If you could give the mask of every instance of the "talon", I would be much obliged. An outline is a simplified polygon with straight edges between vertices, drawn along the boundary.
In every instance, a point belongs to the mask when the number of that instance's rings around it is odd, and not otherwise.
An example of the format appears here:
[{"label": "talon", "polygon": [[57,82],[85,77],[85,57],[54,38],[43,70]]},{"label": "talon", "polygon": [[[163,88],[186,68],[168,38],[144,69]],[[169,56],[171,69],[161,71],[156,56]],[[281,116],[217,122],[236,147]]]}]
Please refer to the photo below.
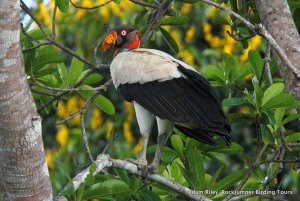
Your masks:
[{"label": "talon", "polygon": [[151,163],[148,167],[149,172],[153,174],[157,173],[158,171],[158,166],[154,164]]}]

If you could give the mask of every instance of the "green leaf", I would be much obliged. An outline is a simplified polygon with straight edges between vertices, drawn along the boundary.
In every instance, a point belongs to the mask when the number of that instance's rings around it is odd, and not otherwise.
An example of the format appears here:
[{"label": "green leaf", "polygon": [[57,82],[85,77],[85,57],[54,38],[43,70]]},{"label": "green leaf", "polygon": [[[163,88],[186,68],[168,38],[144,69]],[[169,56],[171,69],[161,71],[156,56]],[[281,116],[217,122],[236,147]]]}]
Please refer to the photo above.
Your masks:
[{"label": "green leaf", "polygon": [[94,163],[92,163],[89,168],[89,171],[92,175],[96,170],[96,164]]},{"label": "green leaf", "polygon": [[114,106],[110,100],[102,95],[100,95],[95,98],[94,103],[104,112],[110,115],[114,115],[115,114],[115,110]]},{"label": "green leaf", "polygon": [[277,172],[279,168],[280,163],[272,162],[271,162],[268,168],[267,172],[267,176],[269,177],[273,177]]},{"label": "green leaf", "polygon": [[171,16],[173,17],[169,17],[161,19],[160,24],[159,22],[159,26],[170,25],[182,25],[186,23],[187,21],[187,17],[185,16]]},{"label": "green leaf", "polygon": [[155,193],[149,190],[144,190],[140,192],[140,195],[143,201],[161,201],[160,197]]},{"label": "green leaf", "polygon": [[212,190],[218,191],[221,190],[225,190],[232,186],[238,182],[243,179],[248,170],[246,169],[240,169],[242,170],[235,171],[230,174],[219,181],[213,186],[212,185]]},{"label": "green leaf", "polygon": [[57,6],[58,6],[59,10],[65,13],[68,11],[69,4],[69,0],[57,0],[55,1]]},{"label": "green leaf", "polygon": [[218,146],[210,147],[205,150],[205,152],[215,152],[225,154],[232,154],[241,153],[245,150],[240,145],[236,143],[232,143],[231,142],[230,147],[224,146]]},{"label": "green leaf", "polygon": [[259,80],[259,78],[260,78],[264,63],[263,60],[260,55],[256,50],[250,50],[248,54],[248,57],[250,62],[252,66],[253,72]]},{"label": "green leaf", "polygon": [[263,95],[263,92],[259,85],[259,84],[254,81],[253,80],[253,84],[255,93],[254,92],[255,96],[255,100],[257,108],[261,108]]},{"label": "green leaf", "polygon": [[262,139],[265,145],[266,144],[272,144],[274,143],[274,139],[272,134],[268,126],[263,124],[260,124],[260,127],[262,135]]},{"label": "green leaf", "polygon": [[67,78],[67,73],[68,75],[66,67],[64,63],[60,63],[59,65],[58,63],[58,72],[60,77],[63,83]]},{"label": "green leaf", "polygon": [[101,74],[97,73],[92,73],[94,74],[91,74],[83,81],[81,85],[88,85],[98,83],[102,81],[103,77]]},{"label": "green leaf", "polygon": [[282,120],[285,114],[286,108],[284,107],[280,107],[282,108],[276,108],[275,115],[276,126],[277,125],[279,128],[282,124]]},{"label": "green leaf", "polygon": [[218,81],[222,84],[224,85],[224,84],[226,80],[226,78],[224,74],[224,71],[215,66],[207,66],[204,70],[203,74],[206,78],[211,79]]},{"label": "green leaf", "polygon": [[243,98],[227,98],[222,101],[223,106],[234,106],[241,105],[247,103],[247,101]]},{"label": "green leaf", "polygon": [[59,63],[64,61],[64,59],[60,54],[54,53],[46,53],[48,54],[43,54],[36,56],[31,67],[32,71],[34,74],[42,68],[47,64],[54,63]]},{"label": "green leaf", "polygon": [[[79,78],[82,72],[84,65],[84,63],[76,58],[74,56],[71,62],[70,67],[70,68],[68,72],[68,76],[66,82],[67,87],[74,85]],[[76,53],[81,56],[83,56],[83,54],[81,50],[77,50]]]},{"label": "green leaf", "polygon": [[290,135],[285,137],[287,143],[294,143],[300,140],[300,132],[296,132],[298,133],[294,133]]},{"label": "green leaf", "polygon": [[203,158],[199,150],[194,149],[189,152],[189,154],[188,158],[190,171],[194,177],[197,182],[196,183],[196,190],[204,190],[205,188],[205,175]]},{"label": "green leaf", "polygon": [[130,190],[128,185],[124,182],[120,180],[114,179],[110,179],[103,182],[92,185],[89,189],[86,190],[83,196],[84,199],[90,199],[96,197],[100,198],[103,197],[110,195],[113,195],[130,193]]},{"label": "green leaf", "polygon": [[168,163],[172,162],[178,155],[177,152],[172,149],[168,147],[164,146],[162,149],[161,158],[162,161]]},{"label": "green leaf", "polygon": [[283,94],[280,94],[270,100],[266,102],[263,106],[265,109],[276,108],[281,107],[285,107],[293,105],[294,101],[294,97],[293,97],[290,95],[285,93],[281,93]]},{"label": "green leaf", "polygon": [[184,153],[183,152],[183,148],[184,149],[182,140],[179,135],[172,135],[171,137],[171,141],[172,145],[176,151],[180,154]]},{"label": "green leaf", "polygon": [[274,83],[265,90],[262,100],[262,105],[264,105],[269,101],[283,92],[284,88],[284,84],[282,83]]},{"label": "green leaf", "polygon": [[113,0],[114,3],[119,4],[120,4],[121,0]]},{"label": "green leaf", "polygon": [[232,56],[233,55],[231,55],[227,53],[223,56],[225,57],[223,58],[225,66],[224,71],[225,75],[227,78],[227,79],[231,80],[231,79],[232,75],[231,77],[232,72],[236,67],[237,69],[236,64]]},{"label": "green leaf", "polygon": [[[42,32],[41,30],[37,29],[33,29],[27,32],[27,34],[33,38],[37,40],[40,40],[45,38],[45,36]],[[44,31],[49,35],[51,34],[51,31],[50,30],[46,28]],[[27,37],[24,35],[23,35],[21,36],[21,40],[23,40]]]},{"label": "green leaf", "polygon": [[170,48],[171,48],[173,52],[177,54],[179,52],[179,48],[177,43],[169,33],[170,32],[168,32],[164,29],[163,28],[159,28],[160,32],[161,32],[163,37],[167,43]]},{"label": "green leaf", "polygon": [[[99,95],[94,99],[94,103],[104,112],[110,115],[114,115],[115,114],[115,110],[114,106],[110,100],[105,97],[101,95]],[[95,91],[77,91],[84,99],[88,99],[90,97],[94,94],[95,94]],[[82,86],[79,87],[82,88],[89,89],[93,87],[91,87],[87,85],[84,85]]]},{"label": "green leaf", "polygon": [[298,118],[298,114],[296,112],[295,114],[291,114],[282,121],[282,125],[284,125]]}]

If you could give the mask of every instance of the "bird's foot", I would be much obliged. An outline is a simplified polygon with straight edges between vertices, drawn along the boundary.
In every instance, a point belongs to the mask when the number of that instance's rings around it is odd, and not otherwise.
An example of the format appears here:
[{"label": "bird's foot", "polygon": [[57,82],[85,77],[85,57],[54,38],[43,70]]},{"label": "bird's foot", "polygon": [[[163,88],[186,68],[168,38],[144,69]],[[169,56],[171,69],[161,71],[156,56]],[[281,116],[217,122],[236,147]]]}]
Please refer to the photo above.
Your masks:
[{"label": "bird's foot", "polygon": [[157,173],[159,169],[159,164],[154,163],[152,162],[148,167],[149,172],[153,174]]},{"label": "bird's foot", "polygon": [[137,165],[138,169],[142,171],[143,172],[147,172],[148,167],[148,163],[146,159],[140,158],[136,160],[135,159],[127,158],[125,160],[134,164]]}]

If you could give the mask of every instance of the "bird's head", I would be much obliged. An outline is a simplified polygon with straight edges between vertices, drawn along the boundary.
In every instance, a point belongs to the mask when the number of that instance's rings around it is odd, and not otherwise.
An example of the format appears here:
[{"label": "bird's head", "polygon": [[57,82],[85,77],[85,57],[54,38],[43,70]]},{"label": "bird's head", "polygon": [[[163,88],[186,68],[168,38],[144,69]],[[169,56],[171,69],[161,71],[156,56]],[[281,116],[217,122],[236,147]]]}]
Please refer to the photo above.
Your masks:
[{"label": "bird's head", "polygon": [[103,42],[102,45],[103,50],[105,51],[113,46],[117,48],[126,48],[131,49],[138,48],[140,45],[140,37],[139,33],[136,29],[135,27],[128,25],[120,25],[115,28],[105,37]]}]

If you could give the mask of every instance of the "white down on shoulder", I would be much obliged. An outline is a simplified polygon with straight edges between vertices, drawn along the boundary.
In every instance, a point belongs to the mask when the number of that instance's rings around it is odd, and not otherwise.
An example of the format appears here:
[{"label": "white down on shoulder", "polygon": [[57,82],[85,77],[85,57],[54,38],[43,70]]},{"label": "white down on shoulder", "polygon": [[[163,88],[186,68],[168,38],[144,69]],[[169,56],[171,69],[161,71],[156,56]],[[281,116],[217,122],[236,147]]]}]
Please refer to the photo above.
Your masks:
[{"label": "white down on shoulder", "polygon": [[164,81],[172,79],[181,77],[183,75],[178,71],[177,67],[179,64],[186,68],[194,70],[192,67],[185,63],[172,57],[172,56],[164,52],[158,50],[152,49],[139,48],[128,51],[120,53],[114,58],[110,66],[110,69],[113,82],[116,87],[123,84],[129,84],[138,83],[142,84],[147,82],[156,81]]}]

